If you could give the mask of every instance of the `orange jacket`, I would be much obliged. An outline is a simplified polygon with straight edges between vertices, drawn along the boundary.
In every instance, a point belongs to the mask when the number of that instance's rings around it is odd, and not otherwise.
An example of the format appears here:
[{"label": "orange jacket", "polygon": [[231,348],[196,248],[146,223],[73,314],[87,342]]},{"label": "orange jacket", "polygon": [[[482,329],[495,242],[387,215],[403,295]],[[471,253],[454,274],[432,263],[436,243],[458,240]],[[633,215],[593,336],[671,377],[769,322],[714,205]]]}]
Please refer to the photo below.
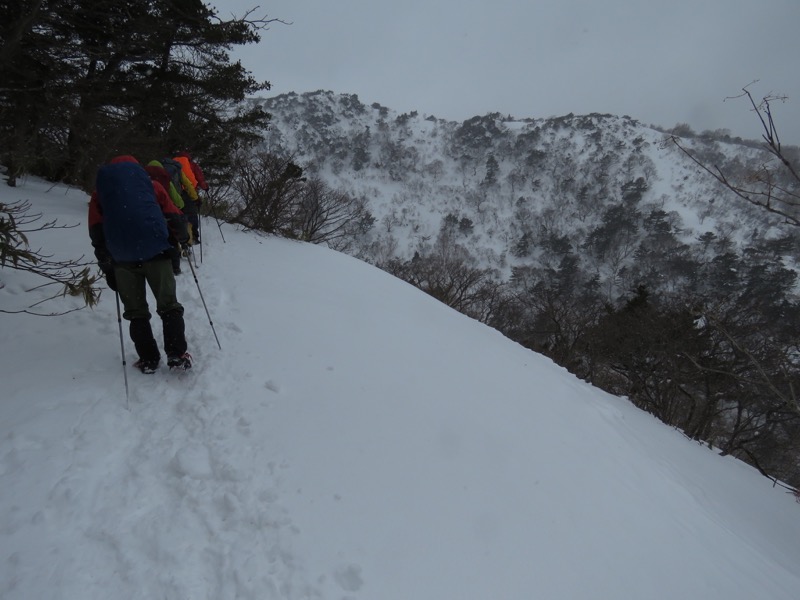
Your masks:
[{"label": "orange jacket", "polygon": [[180,163],[182,167],[184,173],[192,183],[193,187],[197,188],[197,179],[191,167],[191,162],[187,157],[183,156],[177,156],[172,158]]},{"label": "orange jacket", "polygon": [[186,169],[187,162],[192,175],[190,177],[195,188],[207,191],[209,187],[205,179],[204,173],[200,167],[191,157],[187,152],[179,152],[174,159],[182,163],[184,169]]}]

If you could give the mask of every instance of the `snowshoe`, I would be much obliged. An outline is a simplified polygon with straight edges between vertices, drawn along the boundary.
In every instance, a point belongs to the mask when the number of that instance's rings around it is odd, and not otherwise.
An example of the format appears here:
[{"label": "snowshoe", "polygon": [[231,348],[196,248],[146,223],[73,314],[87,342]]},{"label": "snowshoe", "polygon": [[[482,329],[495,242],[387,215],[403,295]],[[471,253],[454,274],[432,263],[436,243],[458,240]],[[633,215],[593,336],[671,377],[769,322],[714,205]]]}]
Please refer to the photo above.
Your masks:
[{"label": "snowshoe", "polygon": [[150,360],[139,359],[132,365],[144,374],[151,374],[155,373],[157,369],[159,364],[159,360],[154,361]]},{"label": "snowshoe", "polygon": [[171,370],[175,369],[184,371],[189,370],[192,366],[192,357],[188,352],[179,356],[169,357],[167,363],[170,369]]}]

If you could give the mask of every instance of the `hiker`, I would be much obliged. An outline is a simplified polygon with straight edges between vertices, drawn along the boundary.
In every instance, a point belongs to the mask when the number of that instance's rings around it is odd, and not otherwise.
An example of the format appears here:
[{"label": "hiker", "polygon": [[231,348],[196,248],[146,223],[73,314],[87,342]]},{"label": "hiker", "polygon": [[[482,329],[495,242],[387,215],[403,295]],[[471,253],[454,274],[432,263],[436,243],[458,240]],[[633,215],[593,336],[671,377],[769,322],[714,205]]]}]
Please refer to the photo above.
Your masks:
[{"label": "hiker", "polygon": [[[185,202],[180,192],[180,173],[177,174],[177,181],[159,160],[151,160],[145,168],[151,175],[151,179],[154,173],[160,178],[159,181],[168,193],[173,203],[183,212]],[[168,185],[165,185],[161,180],[165,174]],[[163,172],[157,170],[151,171],[150,167],[155,167],[162,170]]]},{"label": "hiker", "polygon": [[185,170],[188,164],[188,167],[192,173],[196,182],[195,188],[208,192],[209,187],[205,178],[204,173],[201,168],[187,152],[181,152],[176,155],[174,159],[181,163]]},{"label": "hiker", "polygon": [[[159,183],[168,193],[172,202],[180,211],[184,206],[184,200],[176,190],[169,174],[159,162],[154,160],[150,162],[144,167],[151,179]],[[174,276],[182,273],[180,264],[181,258],[181,249],[179,245],[173,245],[170,254]],[[181,215],[184,220],[186,219],[181,210]]]},{"label": "hiker", "polygon": [[195,185],[185,172],[181,163],[173,159],[164,157],[159,161],[162,165],[170,174],[184,202],[183,213],[185,214],[189,224],[189,245],[197,243],[198,229],[199,225],[198,208],[198,196]]},{"label": "hiker", "polygon": [[[195,201],[198,211],[202,205],[202,201],[199,197],[198,190],[208,191],[208,186],[203,172],[199,165],[195,162],[187,152],[179,152],[172,159],[181,164],[183,172],[191,183],[196,195]],[[195,225],[194,223],[195,233],[195,242],[200,244],[200,239],[199,214]]]},{"label": "hiker", "polygon": [[145,170],[133,156],[118,156],[99,168],[95,188],[89,203],[89,233],[98,263],[110,288],[118,293],[124,307],[123,317],[130,322],[130,335],[140,359],[133,365],[144,373],[154,373],[159,364],[161,356],[150,325],[151,317],[145,291],[148,285],[156,300],[156,310],[162,321],[164,349],[169,367],[186,370],[192,367],[192,359],[187,350],[182,306],[176,297],[176,281],[170,265],[170,248],[176,244],[185,244],[187,237],[185,222],[160,183],[152,181]]}]

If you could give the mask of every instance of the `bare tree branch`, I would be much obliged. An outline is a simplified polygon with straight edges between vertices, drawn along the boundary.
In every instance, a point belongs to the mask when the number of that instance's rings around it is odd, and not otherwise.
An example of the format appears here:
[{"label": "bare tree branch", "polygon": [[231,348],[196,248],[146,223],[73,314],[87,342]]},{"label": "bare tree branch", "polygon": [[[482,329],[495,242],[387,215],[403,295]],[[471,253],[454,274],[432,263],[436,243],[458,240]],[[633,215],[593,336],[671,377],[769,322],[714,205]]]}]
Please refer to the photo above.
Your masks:
[{"label": "bare tree branch", "polygon": [[764,149],[780,162],[785,171],[781,173],[773,164],[765,163],[756,170],[750,173],[743,183],[737,183],[717,165],[710,165],[704,162],[674,134],[669,139],[698,166],[741,199],[770,213],[782,218],[784,223],[796,227],[800,227],[800,173],[795,165],[790,161],[781,145],[778,131],[773,118],[770,103],[776,101],[785,101],[787,97],[772,94],[765,96],[758,104],[746,86],[741,94],[732,98],[747,98],[763,128]]},{"label": "bare tree branch", "polygon": [[[81,297],[85,306],[94,306],[99,299],[100,289],[94,286],[100,276],[91,272],[92,263],[84,260],[84,256],[70,260],[53,260],[51,255],[44,254],[41,248],[32,251],[26,234],[47,230],[71,228],[75,225],[57,225],[55,220],[46,222],[36,227],[28,227],[42,219],[42,213],[29,213],[30,205],[26,200],[9,204],[0,203],[0,267],[8,266],[15,270],[28,272],[49,281],[45,284],[25,291],[29,292],[53,284],[60,285],[60,290],[49,297],[35,303],[28,308],[32,308],[48,301],[64,296]],[[0,312],[11,313],[24,312],[41,316],[54,316],[68,313],[73,310],[46,314],[31,312],[26,310],[18,311],[0,310]]]}]

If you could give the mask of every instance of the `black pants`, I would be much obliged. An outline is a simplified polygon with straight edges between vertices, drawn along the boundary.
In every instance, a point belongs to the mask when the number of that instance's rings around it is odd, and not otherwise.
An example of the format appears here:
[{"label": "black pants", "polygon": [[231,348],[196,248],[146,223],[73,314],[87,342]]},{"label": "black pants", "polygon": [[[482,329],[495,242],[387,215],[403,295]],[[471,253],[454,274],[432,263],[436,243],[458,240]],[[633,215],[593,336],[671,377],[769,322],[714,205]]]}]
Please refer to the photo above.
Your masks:
[{"label": "black pants", "polygon": [[200,233],[198,209],[197,203],[186,196],[184,196],[184,205],[183,212],[191,228],[191,237],[193,243],[199,243],[200,239]]},{"label": "black pants", "polygon": [[170,253],[170,258],[172,266],[173,272],[177,274],[180,270],[181,260],[181,251],[179,247],[173,247]]}]

